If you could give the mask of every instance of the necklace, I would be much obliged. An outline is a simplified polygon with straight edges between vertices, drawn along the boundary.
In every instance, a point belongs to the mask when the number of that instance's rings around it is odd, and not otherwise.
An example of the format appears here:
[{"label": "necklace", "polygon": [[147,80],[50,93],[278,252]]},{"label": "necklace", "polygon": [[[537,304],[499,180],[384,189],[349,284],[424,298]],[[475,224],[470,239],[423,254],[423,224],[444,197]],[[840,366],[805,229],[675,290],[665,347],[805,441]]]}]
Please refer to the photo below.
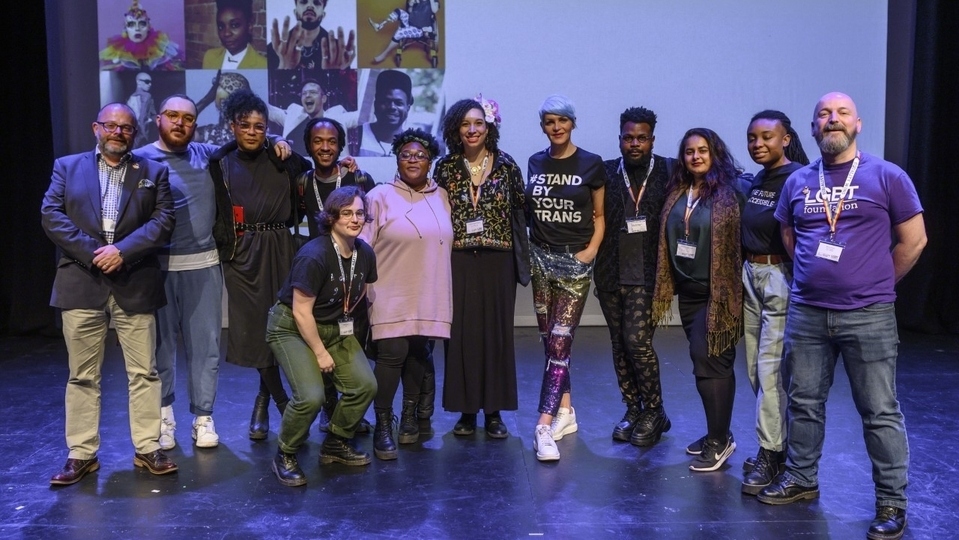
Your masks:
[{"label": "necklace", "polygon": [[488,163],[489,157],[488,151],[479,165],[471,165],[468,159],[464,157],[464,160],[472,178],[478,176],[486,169]]}]

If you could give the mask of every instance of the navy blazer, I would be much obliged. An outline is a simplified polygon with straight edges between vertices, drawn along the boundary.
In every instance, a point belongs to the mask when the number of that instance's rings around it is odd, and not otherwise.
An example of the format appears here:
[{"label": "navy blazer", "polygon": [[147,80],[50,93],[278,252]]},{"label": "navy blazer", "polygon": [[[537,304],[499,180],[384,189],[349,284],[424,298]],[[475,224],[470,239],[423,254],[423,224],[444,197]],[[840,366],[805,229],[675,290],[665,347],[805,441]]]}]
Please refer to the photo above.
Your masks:
[{"label": "navy blazer", "polygon": [[108,275],[101,272],[93,263],[94,251],[107,243],[101,234],[101,196],[96,153],[92,151],[58,158],[54,163],[52,179],[41,206],[41,221],[46,234],[59,248],[60,256],[50,304],[63,309],[98,309],[104,306],[109,295],[113,295],[120,308],[133,313],[151,313],[166,303],[156,251],[166,245],[172,233],[175,217],[167,165],[133,155],[128,163],[119,200],[114,244],[122,253],[124,263],[121,269]]}]

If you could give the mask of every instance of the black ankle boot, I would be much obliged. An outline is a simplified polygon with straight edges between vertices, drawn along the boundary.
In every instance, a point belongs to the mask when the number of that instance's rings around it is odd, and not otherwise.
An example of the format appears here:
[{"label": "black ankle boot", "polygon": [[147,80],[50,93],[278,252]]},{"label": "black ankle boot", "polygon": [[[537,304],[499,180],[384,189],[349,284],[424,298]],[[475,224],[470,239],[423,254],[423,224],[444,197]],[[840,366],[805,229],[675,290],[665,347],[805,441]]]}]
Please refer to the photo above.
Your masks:
[{"label": "black ankle boot", "polygon": [[417,406],[417,418],[424,420],[430,419],[434,413],[436,384],[435,377],[435,371],[428,370],[425,374],[421,384],[421,390]]},{"label": "black ankle boot", "polygon": [[417,442],[419,435],[419,426],[416,414],[416,409],[417,401],[404,399],[397,440],[401,444],[411,444]]},{"label": "black ankle boot", "polygon": [[630,404],[623,418],[614,428],[612,435],[613,440],[624,442],[629,442],[634,429],[642,413],[642,408],[638,405]]},{"label": "black ankle boot", "polygon": [[468,436],[474,434],[476,427],[476,421],[477,415],[474,413],[463,413],[454,426],[453,430],[453,434],[457,436]]},{"label": "black ankle boot", "polygon": [[771,484],[774,479],[781,473],[780,468],[780,463],[782,460],[783,452],[775,452],[761,447],[756,457],[753,468],[749,472],[745,473],[741,489],[742,493],[753,495],[757,495],[762,489]]},{"label": "black ankle boot", "polygon": [[503,439],[508,437],[508,431],[502,420],[500,413],[498,412],[492,412],[484,413],[484,421],[486,434],[491,438],[498,439]]},{"label": "black ankle boot", "polygon": [[337,462],[350,466],[360,466],[369,464],[371,460],[370,456],[366,453],[357,450],[350,444],[348,440],[333,433],[328,434],[320,450],[320,464],[326,464]]},{"label": "black ankle boot", "polygon": [[252,414],[249,429],[249,438],[252,440],[263,440],[267,438],[269,430],[269,418],[268,407],[270,398],[268,394],[257,394]]},{"label": "black ankle boot", "polygon": [[385,460],[392,460],[397,459],[397,448],[394,440],[392,431],[395,417],[393,416],[391,408],[383,411],[376,411],[376,423],[374,433],[374,454],[378,459]]},{"label": "black ankle boot", "polygon": [[299,465],[295,454],[288,454],[278,450],[278,451],[272,463],[272,468],[280,483],[283,485],[292,487],[305,485],[307,481],[306,477]]}]

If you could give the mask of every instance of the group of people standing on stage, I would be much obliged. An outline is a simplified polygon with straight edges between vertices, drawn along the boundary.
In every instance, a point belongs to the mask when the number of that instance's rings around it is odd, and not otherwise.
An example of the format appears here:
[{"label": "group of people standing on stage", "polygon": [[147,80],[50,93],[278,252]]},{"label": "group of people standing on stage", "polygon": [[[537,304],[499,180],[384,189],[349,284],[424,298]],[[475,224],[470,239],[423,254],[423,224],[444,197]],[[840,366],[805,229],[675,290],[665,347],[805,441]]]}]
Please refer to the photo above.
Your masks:
[{"label": "group of people standing on stage", "polygon": [[[726,143],[709,128],[690,128],[682,138],[675,159],[653,154],[657,116],[645,107],[628,108],[619,119],[620,158],[605,161],[572,143],[577,117],[573,103],[561,94],[547,97],[538,114],[550,146],[529,158],[526,183],[514,159],[499,148],[500,113],[497,103],[479,96],[453,103],[444,120],[445,157],[431,134],[410,128],[392,140],[397,169],[394,180],[376,185],[350,158],[338,161],[346,144],[344,127],[328,117],[311,119],[303,134],[313,165],[267,133],[268,106],[251,91],[240,90],[223,103],[235,140],[220,148],[193,142],[197,106],[184,95],[169,96],[157,109],[158,142],[132,153],[136,114],[122,103],[104,106],[93,125],[97,150],[59,159],[42,207],[43,225],[62,253],[51,303],[62,310],[70,363],[66,411],[69,460],[50,482],[70,485],[98,468],[99,373],[108,316],[114,321],[127,364],[135,464],[159,475],[177,470],[165,451],[175,446],[173,371],[178,336],[185,344],[193,439],[200,448],[219,444],[212,417],[219,357],[220,287],[227,285],[229,321],[226,361],[258,369],[260,386],[250,423],[250,439],[267,438],[271,400],[282,416],[272,468],[282,485],[299,486],[308,481],[296,458],[316,417],[326,433],[319,462],[367,465],[371,457],[351,443],[357,431],[374,431],[373,454],[383,460],[397,459],[397,445],[415,442],[433,414],[436,390],[433,351],[441,339],[446,363],[441,406],[460,415],[452,432],[461,437],[474,434],[482,411],[486,436],[496,439],[509,437],[500,412],[518,409],[513,329],[516,284],[532,283],[534,310],[544,349],[544,370],[532,447],[540,462],[560,459],[558,441],[578,429],[569,370],[571,347],[592,281],[610,332],[614,368],[626,411],[611,433],[614,440],[650,447],[670,429],[652,334],[669,317],[675,295],[706,420],[706,434],[686,447],[692,471],[717,471],[737,447],[730,428],[735,390],[735,347],[745,332],[746,372],[756,396],[757,456],[746,460],[742,490],[771,505],[818,497],[817,473],[824,432],[824,407],[838,354],[842,353],[873,466],[878,511],[869,538],[899,538],[905,525],[907,446],[895,390],[896,334],[893,285],[913,266],[926,242],[920,202],[912,182],[900,168],[855,148],[861,124],[852,98],[836,92],[818,101],[811,128],[823,158],[811,166],[788,117],[772,109],[755,114],[747,128],[747,152],[762,169],[755,177],[743,174]],[[311,234],[301,247],[289,230],[306,216]],[[402,380],[402,408],[397,422],[392,403]],[[363,419],[372,402],[376,426]],[[293,395],[282,386],[281,368]]]}]

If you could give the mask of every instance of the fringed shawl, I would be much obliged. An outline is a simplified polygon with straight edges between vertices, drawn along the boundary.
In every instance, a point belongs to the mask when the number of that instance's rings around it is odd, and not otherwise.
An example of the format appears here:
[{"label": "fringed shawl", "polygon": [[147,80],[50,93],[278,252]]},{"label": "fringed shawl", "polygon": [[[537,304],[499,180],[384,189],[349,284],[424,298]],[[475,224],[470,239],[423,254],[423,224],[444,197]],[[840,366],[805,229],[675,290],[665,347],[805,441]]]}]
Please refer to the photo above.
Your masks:
[{"label": "fringed shawl", "polygon": [[[720,187],[712,197],[710,224],[710,269],[709,298],[707,302],[707,343],[709,356],[716,356],[737,343],[742,333],[742,299],[743,295],[741,277],[742,263],[741,250],[740,207],[734,191],[731,187]],[[675,284],[668,248],[666,229],[667,218],[673,207],[685,191],[680,189],[669,194],[663,207],[659,238],[657,276],[653,300],[653,323],[658,326],[668,322],[671,317],[670,307],[675,294]]]}]

